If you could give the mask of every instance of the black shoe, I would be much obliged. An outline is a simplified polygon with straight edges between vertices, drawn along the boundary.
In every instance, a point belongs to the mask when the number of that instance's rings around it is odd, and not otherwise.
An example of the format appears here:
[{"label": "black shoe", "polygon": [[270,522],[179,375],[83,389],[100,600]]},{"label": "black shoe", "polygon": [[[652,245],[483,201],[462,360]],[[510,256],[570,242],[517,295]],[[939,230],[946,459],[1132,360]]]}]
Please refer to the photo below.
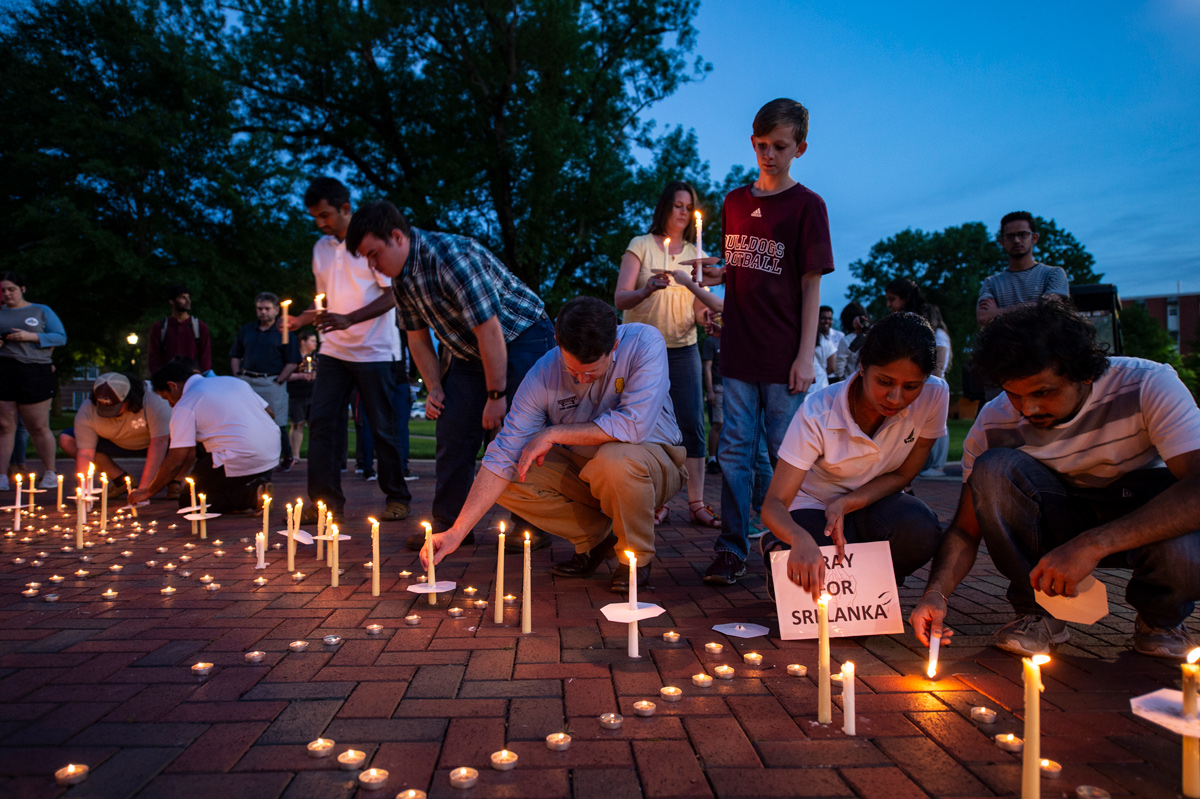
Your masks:
[{"label": "black shoe", "polygon": [[282,459],[279,464],[277,471],[284,473],[290,472],[294,462],[294,460],[289,458],[290,459]]},{"label": "black shoe", "polygon": [[727,586],[734,585],[740,577],[744,576],[746,572],[745,561],[730,552],[718,552],[717,556],[707,570],[703,579],[706,584],[718,586]]},{"label": "black shoe", "polygon": [[[629,594],[629,569],[627,564],[620,564],[613,572],[609,590],[614,593],[623,594]],[[646,563],[636,568],[639,591],[649,588],[649,579],[651,567],[651,563]]]},{"label": "black shoe", "polygon": [[[422,532],[410,535],[406,540],[406,549],[413,551],[421,551],[425,546],[425,534]],[[459,545],[474,545],[476,540],[474,532],[470,531]]]},{"label": "black shoe", "polygon": [[710,475],[716,475],[721,474],[721,468],[718,461],[714,458],[713,459],[709,459],[706,465],[706,473]]},{"label": "black shoe", "polygon": [[[530,529],[531,550],[537,550],[551,546],[552,541],[552,536],[540,530],[534,529]],[[523,552],[524,542],[523,530],[521,534],[511,533],[506,536],[505,547],[505,551],[511,554],[519,554]]]},{"label": "black shoe", "polygon": [[601,543],[587,552],[577,553],[568,561],[554,564],[551,571],[555,576],[566,577],[587,577],[594,573],[601,563],[606,559],[615,555],[614,545],[618,542],[615,534],[610,533]]}]

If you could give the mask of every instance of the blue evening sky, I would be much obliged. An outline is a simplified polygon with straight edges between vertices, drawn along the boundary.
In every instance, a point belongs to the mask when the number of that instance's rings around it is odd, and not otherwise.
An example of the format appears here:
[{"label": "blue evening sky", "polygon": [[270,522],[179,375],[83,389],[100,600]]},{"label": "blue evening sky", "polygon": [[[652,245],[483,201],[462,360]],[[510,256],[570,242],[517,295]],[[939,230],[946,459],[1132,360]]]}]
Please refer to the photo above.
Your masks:
[{"label": "blue evening sky", "polygon": [[697,52],[713,63],[713,73],[646,112],[661,125],[682,124],[697,130],[701,154],[719,181],[733,164],[755,166],[749,139],[752,117],[763,103],[781,95],[805,103],[811,115],[808,153],[793,164],[791,175],[823,196],[829,209],[837,271],[823,281],[822,300],[839,310],[851,278],[847,267],[879,241],[909,227],[931,231],[979,220],[995,231],[1004,212],[1021,209],[1052,219],[1075,235],[1096,258],[1096,269],[1126,297],[1183,290],[1200,291],[1200,46],[1200,0],[1152,0],[1148,2],[932,3],[703,0],[695,22],[700,33]]}]

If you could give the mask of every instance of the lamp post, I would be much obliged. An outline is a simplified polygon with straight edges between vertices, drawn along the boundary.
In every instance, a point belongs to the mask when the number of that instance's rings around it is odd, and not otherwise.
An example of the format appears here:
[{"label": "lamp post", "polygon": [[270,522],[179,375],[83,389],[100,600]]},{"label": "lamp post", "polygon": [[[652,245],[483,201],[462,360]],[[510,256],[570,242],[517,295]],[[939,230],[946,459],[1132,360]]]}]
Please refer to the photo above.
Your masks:
[{"label": "lamp post", "polygon": [[136,373],[136,361],[137,349],[136,349],[139,339],[138,335],[135,333],[130,333],[126,338],[127,343],[131,346],[130,362],[132,371]]}]

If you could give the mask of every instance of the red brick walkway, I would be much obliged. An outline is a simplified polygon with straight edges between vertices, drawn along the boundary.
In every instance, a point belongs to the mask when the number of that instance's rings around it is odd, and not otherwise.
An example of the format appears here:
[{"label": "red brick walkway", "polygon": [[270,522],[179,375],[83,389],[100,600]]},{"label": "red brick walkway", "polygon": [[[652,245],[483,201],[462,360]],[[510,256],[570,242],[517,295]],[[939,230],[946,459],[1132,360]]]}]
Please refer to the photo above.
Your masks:
[{"label": "red brick walkway", "polygon": [[[711,555],[712,533],[688,526],[683,496],[673,501],[646,599],[666,606],[667,615],[643,624],[642,660],[627,659],[625,627],[605,622],[597,609],[610,601],[608,567],[587,581],[553,579],[547,567],[571,553],[564,541],[535,554],[534,634],[522,637],[516,609],[497,627],[488,611],[470,609],[462,589],[471,584],[490,600],[496,538],[489,532],[437,570],[439,579],[456,580],[460,590],[431,608],[403,589],[400,569],[420,570],[402,544],[429,506],[433,466],[417,462],[413,520],[385,526],[383,595],[370,597],[368,516],[383,506],[377,487],[345,475],[350,501],[341,588],[332,589],[311,548],[301,548],[300,568],[311,575],[298,585],[285,574],[283,552],[271,552],[267,586],[254,587],[253,556],[244,552],[260,522],[251,516],[214,520],[210,540],[181,562],[191,535],[160,500],[141,519],[160,521],[153,535],[96,542],[84,564],[48,518],[30,543],[3,537],[0,564],[0,793],[1,797],[341,797],[355,794],[354,773],[306,756],[305,743],[321,735],[366,752],[368,764],[391,772],[386,797],[410,787],[428,790],[431,797],[860,797],[864,799],[995,796],[1019,791],[1019,759],[992,746],[992,733],[1021,731],[1020,661],[989,646],[991,632],[1008,615],[1001,581],[986,561],[951,599],[954,644],[943,651],[941,680],[923,679],[924,653],[909,634],[833,642],[834,659],[855,661],[859,677],[858,738],[843,735],[835,688],[834,725],[817,725],[814,680],[786,676],[785,663],[816,664],[814,643],[725,639],[710,628],[727,620],[775,624],[759,563],[739,586],[717,591],[700,582]],[[1045,671],[1043,756],[1064,763],[1062,779],[1042,781],[1047,796],[1069,793],[1079,784],[1097,785],[1113,793],[1158,799],[1180,795],[1180,740],[1131,716],[1130,697],[1179,682],[1179,668],[1128,651],[1133,613],[1117,601],[1112,614],[1092,628],[1077,628]],[[671,683],[685,689],[681,703],[659,705],[654,718],[634,718],[632,704]],[[918,483],[917,492],[947,517],[958,489],[953,483]],[[693,690],[689,675],[724,662],[738,667],[734,681]],[[56,788],[52,771],[70,762],[89,764],[93,774],[76,789]],[[464,764],[480,769],[479,786],[464,792],[449,787],[448,770]],[[506,745],[521,756],[517,769],[506,774],[488,769],[489,754]],[[280,499],[303,492],[303,468],[276,482]],[[574,738],[569,752],[547,752],[544,736],[566,728]],[[977,728],[968,709],[980,703],[1000,711],[996,725]],[[621,731],[602,730],[596,716],[612,710],[626,715]],[[743,668],[739,653],[753,649],[766,655],[762,669]],[[908,609],[916,602],[924,574],[900,591]],[[217,664],[208,678],[194,678],[189,667],[201,659]],[[507,586],[519,587],[520,558],[510,557]],[[251,648],[268,652],[262,665],[247,665],[243,656]],[[26,599],[20,592],[29,581],[43,582],[40,597]],[[670,626],[684,635],[674,646],[657,637]],[[720,657],[703,653],[709,640],[727,644]],[[312,642],[303,655],[287,651],[296,638]],[[207,592],[197,578],[208,573],[222,585]],[[469,608],[460,620],[445,614],[451,603]],[[341,646],[325,647],[323,635],[344,635]],[[384,625],[382,637],[367,637],[368,623]],[[417,628],[402,621],[413,610],[423,617]],[[55,572],[69,578],[55,589],[46,579]],[[180,589],[170,600],[159,594],[168,583]],[[109,586],[120,593],[112,603],[99,596]],[[180,568],[169,576],[161,566],[170,560]],[[81,566],[95,576],[74,579]]]}]

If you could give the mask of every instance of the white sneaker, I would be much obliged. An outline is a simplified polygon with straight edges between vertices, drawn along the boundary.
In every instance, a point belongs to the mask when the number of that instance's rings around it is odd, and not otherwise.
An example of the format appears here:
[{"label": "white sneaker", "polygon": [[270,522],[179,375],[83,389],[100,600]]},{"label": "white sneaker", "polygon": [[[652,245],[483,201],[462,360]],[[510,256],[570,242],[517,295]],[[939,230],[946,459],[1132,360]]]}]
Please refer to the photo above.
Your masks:
[{"label": "white sneaker", "polygon": [[56,489],[58,484],[56,471],[48,470],[43,474],[38,486],[39,489]]}]

